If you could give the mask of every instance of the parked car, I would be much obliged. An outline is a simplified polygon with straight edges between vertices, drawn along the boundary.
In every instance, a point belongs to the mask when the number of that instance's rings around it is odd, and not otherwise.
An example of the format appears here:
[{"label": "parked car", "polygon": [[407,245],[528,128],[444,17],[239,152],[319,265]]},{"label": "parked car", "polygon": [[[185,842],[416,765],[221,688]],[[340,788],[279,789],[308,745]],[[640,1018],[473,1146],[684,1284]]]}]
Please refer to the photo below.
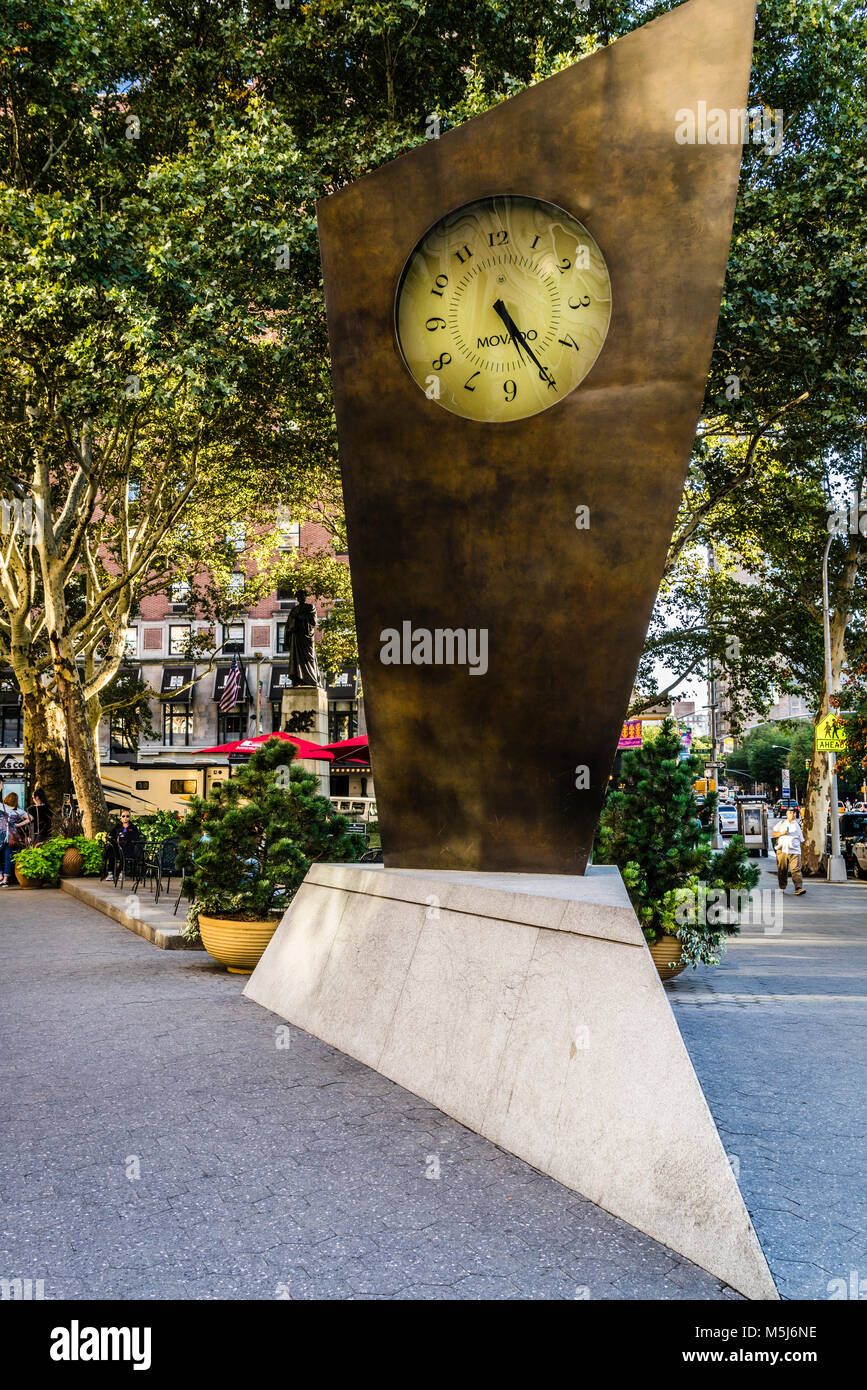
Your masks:
[{"label": "parked car", "polygon": [[736,806],[721,805],[718,810],[719,828],[721,835],[728,835],[737,833],[738,829],[738,816]]},{"label": "parked car", "polygon": [[854,840],[852,853],[853,857],[853,877],[860,879],[867,879],[867,838]]},{"label": "parked car", "polygon": [[[845,861],[847,872],[855,874],[856,859],[854,853],[854,847],[857,842],[867,840],[867,812],[858,812],[853,811],[843,813],[840,817],[840,829],[841,851]],[[826,855],[831,856],[831,835],[829,826],[826,842]],[[867,865],[865,865],[865,876],[867,876]],[[858,863],[861,868],[861,859]]]}]

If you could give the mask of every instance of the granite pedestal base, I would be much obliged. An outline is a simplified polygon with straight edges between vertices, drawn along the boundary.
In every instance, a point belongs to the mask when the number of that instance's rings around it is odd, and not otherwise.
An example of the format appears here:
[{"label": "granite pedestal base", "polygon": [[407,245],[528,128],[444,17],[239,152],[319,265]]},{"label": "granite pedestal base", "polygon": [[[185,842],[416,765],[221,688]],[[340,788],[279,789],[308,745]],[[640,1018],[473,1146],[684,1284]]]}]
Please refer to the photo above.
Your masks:
[{"label": "granite pedestal base", "polygon": [[[328,702],[325,690],[315,686],[298,686],[284,689],[281,702],[281,730],[298,735],[313,743],[324,744],[329,741],[328,726]],[[298,758],[298,766],[318,777],[320,794],[328,798],[330,792],[328,763],[316,760],[306,760]]]},{"label": "granite pedestal base", "polygon": [[244,991],[249,998],[387,1076],[470,1128],[686,1257],[751,1299],[773,1299],[779,1296],[618,871],[599,867],[582,877],[392,870],[376,866],[318,865],[312,867]]}]

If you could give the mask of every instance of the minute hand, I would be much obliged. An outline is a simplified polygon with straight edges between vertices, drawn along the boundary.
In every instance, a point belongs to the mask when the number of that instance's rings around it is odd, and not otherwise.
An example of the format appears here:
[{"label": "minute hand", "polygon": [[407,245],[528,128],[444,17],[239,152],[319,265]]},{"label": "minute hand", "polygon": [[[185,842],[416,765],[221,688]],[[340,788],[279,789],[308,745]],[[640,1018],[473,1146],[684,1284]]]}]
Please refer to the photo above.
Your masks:
[{"label": "minute hand", "polygon": [[548,373],[534,353],[527,341],[525,336],[517,327],[507,310],[504,302],[500,299],[494,303],[493,308],[505,325],[519,350],[522,346],[541,373],[547,380]]}]

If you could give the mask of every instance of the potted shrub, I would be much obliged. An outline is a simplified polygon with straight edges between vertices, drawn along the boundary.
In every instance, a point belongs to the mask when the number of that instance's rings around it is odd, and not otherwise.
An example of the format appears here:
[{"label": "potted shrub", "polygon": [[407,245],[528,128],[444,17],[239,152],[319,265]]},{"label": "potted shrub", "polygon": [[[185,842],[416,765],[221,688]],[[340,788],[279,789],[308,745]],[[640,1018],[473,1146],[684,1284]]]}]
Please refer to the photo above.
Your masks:
[{"label": "potted shrub", "polygon": [[98,839],[88,839],[84,834],[71,839],[64,840],[65,848],[60,868],[61,877],[90,876],[99,874],[101,868],[103,848]]},{"label": "potted shrub", "polygon": [[67,842],[58,838],[36,845],[18,850],[14,857],[15,873],[19,883],[23,888],[57,887],[61,865]]},{"label": "potted shrub", "polygon": [[747,895],[759,879],[759,866],[750,863],[742,839],[735,835],[720,855],[712,850],[712,831],[716,808],[716,795],[710,795],[699,813],[692,786],[702,767],[696,756],[681,759],[680,736],[673,720],[667,719],[656,739],[624,753],[620,786],[608,796],[600,824],[595,862],[617,863],[661,978],[671,979],[689,965],[718,964],[728,936],[739,931],[737,916],[718,904],[727,895]]},{"label": "potted shrub", "polygon": [[229,779],[214,786],[206,801],[195,797],[178,832],[181,843],[177,863],[187,871],[182,892],[192,900],[187,931],[188,941],[200,934],[205,949],[232,973],[249,974],[260,959],[286,908],[314,860],[349,861],[356,859],[363,848],[359,838],[346,833],[347,820],[335,813],[329,801],[317,793],[317,779],[290,765],[296,753],[293,745],[270,739],[252,756],[248,764]]}]

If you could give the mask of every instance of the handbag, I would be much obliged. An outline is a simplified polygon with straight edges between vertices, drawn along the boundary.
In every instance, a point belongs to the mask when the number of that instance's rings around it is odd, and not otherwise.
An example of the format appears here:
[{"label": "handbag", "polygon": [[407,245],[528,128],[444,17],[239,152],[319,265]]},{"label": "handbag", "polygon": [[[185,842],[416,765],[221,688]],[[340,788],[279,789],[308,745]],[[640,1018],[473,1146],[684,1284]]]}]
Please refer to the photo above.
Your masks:
[{"label": "handbag", "polygon": [[8,819],[7,826],[7,842],[10,849],[20,849],[24,847],[26,843],[25,837],[23,831],[10,819]]}]

